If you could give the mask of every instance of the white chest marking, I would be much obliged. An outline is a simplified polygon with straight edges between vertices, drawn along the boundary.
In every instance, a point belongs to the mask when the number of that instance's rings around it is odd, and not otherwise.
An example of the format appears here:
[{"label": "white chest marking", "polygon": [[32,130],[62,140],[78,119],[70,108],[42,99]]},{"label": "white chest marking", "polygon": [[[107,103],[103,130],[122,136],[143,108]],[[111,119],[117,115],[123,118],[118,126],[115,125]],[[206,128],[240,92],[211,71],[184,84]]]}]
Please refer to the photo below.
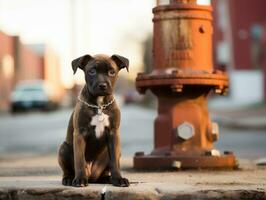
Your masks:
[{"label": "white chest marking", "polygon": [[95,126],[95,130],[96,138],[100,138],[102,135],[106,126],[107,128],[110,124],[109,120],[109,116],[102,112],[99,116],[99,114],[94,115],[91,120],[90,125]]}]

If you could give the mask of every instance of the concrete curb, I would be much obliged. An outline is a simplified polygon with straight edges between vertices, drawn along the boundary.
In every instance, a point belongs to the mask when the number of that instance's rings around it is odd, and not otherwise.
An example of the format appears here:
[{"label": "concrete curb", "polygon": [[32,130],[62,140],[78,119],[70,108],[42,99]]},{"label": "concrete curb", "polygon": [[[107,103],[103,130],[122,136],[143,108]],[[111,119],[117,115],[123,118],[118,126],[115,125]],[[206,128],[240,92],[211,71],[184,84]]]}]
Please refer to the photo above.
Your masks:
[{"label": "concrete curb", "polygon": [[53,200],[59,199],[66,200],[70,199],[73,200],[77,199],[82,200],[82,199],[99,200],[126,200],[124,199],[131,200],[166,200],[164,199],[171,200],[192,200],[190,199],[205,200],[213,199],[220,200],[236,200],[240,199],[251,200],[262,200],[266,199],[266,190],[257,191],[259,190],[203,190],[191,192],[187,192],[169,193],[161,191],[156,189],[149,191],[133,191],[129,189],[120,190],[116,191],[109,191],[102,195],[99,191],[91,189],[86,188],[70,189],[51,189],[47,188],[37,189],[24,189],[15,188],[11,189],[0,189],[0,199],[3,200],[36,200],[48,200],[46,199]]},{"label": "concrete curb", "polygon": [[243,130],[243,129],[250,130],[266,130],[266,118],[265,116],[261,117],[249,117],[243,118],[231,117],[217,116],[213,116],[212,119],[216,122],[222,127],[234,129],[238,129]]},{"label": "concrete curb", "polygon": [[266,122],[260,123],[249,123],[245,121],[229,119],[215,119],[214,121],[216,122],[222,127],[233,129],[246,130],[266,130]]},{"label": "concrete curb", "polygon": [[[90,184],[84,188],[65,187],[61,185],[61,173],[58,168],[55,156],[9,161],[0,163],[0,171],[2,171],[0,178],[0,200],[45,200],[49,199],[54,200],[86,199],[111,200],[121,199],[138,200],[158,200],[175,199],[186,200],[195,199],[199,200],[204,199],[234,199],[245,199],[249,200],[266,199],[266,168],[263,166],[257,166],[252,162],[248,160],[240,160],[240,170],[235,170],[231,171],[225,170],[218,171],[212,170],[199,170],[151,172],[136,171],[132,169],[132,158],[122,158],[123,172],[123,176],[127,177],[131,183],[130,187],[126,188],[121,188],[103,184]],[[102,195],[103,188],[107,187],[104,195]],[[19,173],[16,169],[20,169]]]},{"label": "concrete curb", "polygon": [[222,109],[216,110],[218,109],[212,109],[211,111],[212,119],[220,124],[221,126],[231,128],[237,129],[262,130],[266,130],[266,105],[263,104],[258,107],[249,107],[237,108],[227,109],[229,108]]}]

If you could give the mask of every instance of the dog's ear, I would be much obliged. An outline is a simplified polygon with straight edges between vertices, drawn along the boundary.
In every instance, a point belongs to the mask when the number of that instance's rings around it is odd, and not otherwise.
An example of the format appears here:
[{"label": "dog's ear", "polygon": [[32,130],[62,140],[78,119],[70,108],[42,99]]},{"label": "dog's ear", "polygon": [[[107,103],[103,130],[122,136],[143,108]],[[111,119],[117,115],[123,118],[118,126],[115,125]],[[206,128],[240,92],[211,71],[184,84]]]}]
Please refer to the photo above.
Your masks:
[{"label": "dog's ear", "polygon": [[83,70],[84,70],[84,68],[88,62],[89,61],[93,58],[93,57],[87,54],[85,55],[80,57],[73,60],[72,63],[72,68],[75,75],[76,72],[78,67],[79,68]]},{"label": "dog's ear", "polygon": [[119,69],[119,70],[123,68],[124,68],[128,69],[126,70],[129,71],[129,60],[126,58],[122,56],[115,54],[110,57],[115,61],[115,62],[117,65]]}]

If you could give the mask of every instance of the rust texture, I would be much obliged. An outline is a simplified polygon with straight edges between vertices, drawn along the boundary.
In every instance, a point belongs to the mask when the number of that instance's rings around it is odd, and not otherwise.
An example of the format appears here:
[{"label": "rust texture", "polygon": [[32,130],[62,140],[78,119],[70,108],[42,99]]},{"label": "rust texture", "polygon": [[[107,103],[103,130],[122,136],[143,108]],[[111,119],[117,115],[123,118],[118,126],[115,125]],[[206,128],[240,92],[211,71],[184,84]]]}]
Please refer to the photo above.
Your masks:
[{"label": "rust texture", "polygon": [[148,156],[141,152],[137,152],[134,158],[134,167],[137,169],[162,169],[179,168],[183,169],[190,168],[226,168],[233,169],[237,167],[237,161],[232,153],[219,154],[219,151],[214,149],[213,142],[217,140],[219,135],[218,125],[211,121],[207,105],[208,95],[212,90],[218,94],[226,94],[228,87],[228,78],[226,74],[220,71],[213,69],[212,56],[212,8],[209,6],[200,6],[195,4],[195,1],[183,0],[172,0],[169,5],[158,6],[153,9],[154,16],[153,20],[154,24],[153,51],[153,71],[149,74],[139,73],[136,80],[137,91],[144,94],[146,90],[150,90],[158,97],[158,114],[154,124],[154,149]]}]

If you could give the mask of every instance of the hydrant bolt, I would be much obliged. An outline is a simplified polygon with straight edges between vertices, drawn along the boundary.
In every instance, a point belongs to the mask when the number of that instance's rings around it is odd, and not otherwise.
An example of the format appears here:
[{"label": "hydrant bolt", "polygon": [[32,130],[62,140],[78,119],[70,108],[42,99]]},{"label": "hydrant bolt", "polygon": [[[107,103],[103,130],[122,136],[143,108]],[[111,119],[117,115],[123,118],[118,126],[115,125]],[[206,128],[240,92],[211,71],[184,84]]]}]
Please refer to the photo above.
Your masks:
[{"label": "hydrant bolt", "polygon": [[182,165],[183,164],[179,161],[173,161],[172,166],[172,167],[176,169],[180,169]]},{"label": "hydrant bolt", "polygon": [[183,90],[183,86],[181,85],[175,85],[171,86],[172,91],[175,92],[181,93]]},{"label": "hydrant bolt", "polygon": [[203,34],[204,32],[205,34],[205,29],[203,25],[199,27],[199,32]]},{"label": "hydrant bolt", "polygon": [[182,124],[178,126],[177,131],[177,135],[184,140],[188,140],[192,138],[195,134],[194,128],[193,125],[187,122],[186,122],[182,123]]},{"label": "hydrant bolt", "polygon": [[213,141],[217,141],[219,138],[219,126],[216,122],[212,122],[212,137]]},{"label": "hydrant bolt", "polygon": [[207,156],[217,156],[217,157],[221,156],[220,151],[216,150],[217,149],[213,149],[209,151],[208,151],[205,152],[206,157]]}]

